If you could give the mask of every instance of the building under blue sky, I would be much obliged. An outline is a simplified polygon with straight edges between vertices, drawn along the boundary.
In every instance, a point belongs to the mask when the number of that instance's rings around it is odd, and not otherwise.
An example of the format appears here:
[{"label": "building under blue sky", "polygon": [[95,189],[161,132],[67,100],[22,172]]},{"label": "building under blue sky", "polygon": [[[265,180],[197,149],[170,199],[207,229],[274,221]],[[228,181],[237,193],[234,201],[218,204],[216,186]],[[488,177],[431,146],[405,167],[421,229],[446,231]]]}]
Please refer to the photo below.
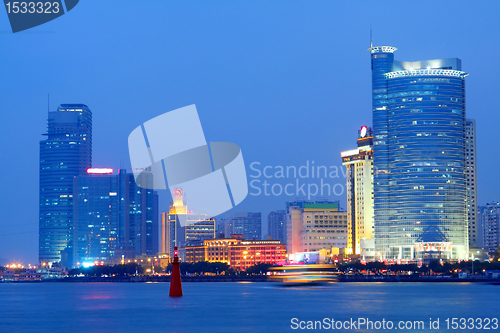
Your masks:
[{"label": "building under blue sky", "polygon": [[[75,177],[74,194],[74,253],[72,266],[79,266],[85,263],[90,264],[103,261],[109,263],[110,261],[119,262],[122,256],[128,259],[133,259],[137,256],[154,256],[159,252],[158,235],[158,196],[156,191],[137,186],[132,173],[128,173],[123,169],[119,170],[117,174],[112,174],[113,170],[109,168],[90,169],[87,174]],[[138,177],[151,177],[151,173],[143,173]]]},{"label": "building under blue sky", "polygon": [[[374,224],[376,252],[381,259],[423,259],[432,257],[447,259],[466,259],[468,255],[467,194],[465,167],[465,78],[468,74],[462,71],[460,59],[455,58],[418,61],[411,62],[394,60],[395,46],[371,47],[374,148]],[[452,243],[446,251],[433,249],[417,253],[414,243]]]},{"label": "building under blue sky", "polygon": [[47,139],[40,141],[39,226],[39,262],[55,262],[60,261],[67,266],[71,263],[73,235],[73,185],[74,177],[85,173],[92,164],[92,112],[85,104],[61,104],[56,111],[48,113],[48,120]]}]

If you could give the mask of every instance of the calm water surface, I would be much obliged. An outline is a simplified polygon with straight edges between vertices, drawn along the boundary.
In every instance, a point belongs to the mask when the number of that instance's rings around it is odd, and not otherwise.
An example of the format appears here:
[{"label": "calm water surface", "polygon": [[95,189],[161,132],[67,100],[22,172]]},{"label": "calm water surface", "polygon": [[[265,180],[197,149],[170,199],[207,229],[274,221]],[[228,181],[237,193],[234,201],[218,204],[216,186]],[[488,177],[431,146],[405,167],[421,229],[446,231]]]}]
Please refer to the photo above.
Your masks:
[{"label": "calm water surface", "polygon": [[[39,283],[34,284],[0,284],[0,332],[222,332],[292,332],[291,319],[310,321],[332,318],[343,321],[363,317],[375,321],[384,319],[394,321],[421,320],[425,321],[425,329],[417,332],[452,332],[445,329],[445,319],[449,317],[491,317],[500,318],[500,287],[486,284],[455,283],[339,283],[320,288],[283,288],[273,283],[183,283],[184,296],[180,298],[168,298],[169,283]],[[429,330],[429,318],[436,319],[440,318],[440,330]],[[383,332],[384,330],[358,330],[348,332]],[[480,332],[485,330],[467,330],[467,332]],[[395,330],[400,333],[409,330]]]}]

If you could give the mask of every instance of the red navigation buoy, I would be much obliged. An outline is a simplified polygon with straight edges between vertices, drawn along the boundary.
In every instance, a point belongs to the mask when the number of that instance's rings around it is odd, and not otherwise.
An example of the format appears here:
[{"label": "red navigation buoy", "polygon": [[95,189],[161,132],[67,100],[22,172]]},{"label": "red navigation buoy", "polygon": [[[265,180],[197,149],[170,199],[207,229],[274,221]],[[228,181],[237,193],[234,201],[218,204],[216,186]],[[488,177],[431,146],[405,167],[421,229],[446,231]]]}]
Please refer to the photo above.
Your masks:
[{"label": "red navigation buoy", "polygon": [[177,247],[174,247],[174,257],[172,263],[172,268],[171,279],[169,296],[172,297],[178,297],[183,296],[182,289],[181,279],[180,266],[178,255]]}]

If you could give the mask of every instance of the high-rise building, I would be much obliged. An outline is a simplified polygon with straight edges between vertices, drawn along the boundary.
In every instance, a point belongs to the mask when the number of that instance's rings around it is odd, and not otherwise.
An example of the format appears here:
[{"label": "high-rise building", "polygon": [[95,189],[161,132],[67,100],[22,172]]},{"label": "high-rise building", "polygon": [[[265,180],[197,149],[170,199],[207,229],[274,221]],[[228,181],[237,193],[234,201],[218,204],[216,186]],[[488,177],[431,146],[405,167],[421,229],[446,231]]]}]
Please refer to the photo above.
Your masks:
[{"label": "high-rise building", "polygon": [[85,173],[92,165],[92,112],[85,104],[61,104],[56,111],[48,113],[48,127],[45,140],[40,141],[39,208],[39,262],[61,262],[66,266],[70,266],[72,261],[73,227],[73,185],[74,177]]},{"label": "high-rise building", "polygon": [[286,242],[286,211],[282,210],[278,210],[276,211],[271,211],[268,215],[268,234],[271,239],[276,240],[280,240],[284,245]]},{"label": "high-rise building", "polygon": [[[112,168],[95,168],[87,170],[87,174],[75,177],[74,184],[74,247],[73,265],[77,266],[98,261],[119,261],[122,255],[130,260],[137,256],[150,256],[158,254],[158,196],[155,191],[137,186],[133,174],[127,172],[123,169],[114,175]],[[145,172],[139,176],[145,178],[141,181],[152,181],[152,174]]]},{"label": "high-rise building", "polygon": [[231,219],[232,227],[234,234],[239,234],[243,235],[243,239],[248,240],[259,240],[262,238],[261,225],[261,213],[245,212],[240,213],[234,213],[234,215]]},{"label": "high-rise building", "polygon": [[380,259],[420,259],[427,260],[432,258],[455,259],[468,259],[467,201],[465,151],[465,73],[461,68],[461,62],[458,58],[427,60],[411,62],[393,60],[397,48],[389,46],[370,47],[371,56],[374,150],[374,229],[376,252]]},{"label": "high-rise building", "polygon": [[[169,256],[173,255],[175,245],[176,236],[179,228],[180,228],[180,224],[178,227],[176,219],[172,217],[166,212],[162,212],[161,215],[160,243],[160,253],[169,255]],[[168,218],[171,217],[171,219]]]},{"label": "high-rise building", "polygon": [[145,188],[138,186],[137,184],[153,183],[153,173],[147,172],[143,172],[136,180],[133,174],[121,169],[118,175],[120,202],[120,220],[118,236],[119,252],[128,256],[152,256],[157,254],[159,250],[158,239],[158,230],[159,200],[157,192],[153,190],[153,186],[149,186]]},{"label": "high-rise building", "polygon": [[78,266],[87,264],[91,264],[95,262],[108,261],[112,259],[118,246],[119,214],[120,205],[117,176],[109,176],[113,169],[88,169],[88,175],[82,175],[75,177],[74,186],[74,202],[73,209],[74,225],[73,266]]},{"label": "high-rise building", "polygon": [[332,248],[345,249],[347,246],[347,212],[343,211],[339,211],[339,202],[318,202],[296,201],[294,202],[287,202],[287,252],[293,254],[300,252],[314,252],[322,250],[326,250],[330,251]]},{"label": "high-rise building", "polygon": [[363,255],[364,259],[373,259],[374,255],[374,240],[373,235],[374,231],[373,216],[373,135],[371,129],[364,125],[358,132],[358,138],[357,142],[358,148],[341,153],[342,163],[346,167],[347,199],[347,219],[348,223],[347,246],[347,254]]},{"label": "high-rise building", "polygon": [[476,172],[477,168],[476,137],[476,127],[475,120],[471,119],[466,119],[466,171],[467,193],[467,213],[469,237],[469,246],[479,245],[478,239],[477,212],[478,207],[477,204],[477,179]]},{"label": "high-rise building", "polygon": [[500,245],[500,202],[493,202],[489,203],[485,206],[480,207],[482,224],[484,237],[484,250],[490,254],[490,255],[494,255]]}]

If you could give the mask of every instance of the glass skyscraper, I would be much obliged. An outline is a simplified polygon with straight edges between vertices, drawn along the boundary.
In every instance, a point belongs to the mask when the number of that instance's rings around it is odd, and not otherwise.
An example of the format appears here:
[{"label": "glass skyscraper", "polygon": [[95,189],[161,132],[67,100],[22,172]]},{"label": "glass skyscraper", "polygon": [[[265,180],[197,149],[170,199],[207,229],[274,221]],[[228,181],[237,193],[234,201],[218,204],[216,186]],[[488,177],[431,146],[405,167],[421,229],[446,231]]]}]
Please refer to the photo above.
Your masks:
[{"label": "glass skyscraper", "polygon": [[120,209],[120,196],[118,194],[118,177],[105,174],[89,174],[75,177],[74,188],[74,247],[73,266],[77,266],[102,261],[107,261],[113,258],[117,249]]},{"label": "glass skyscraper", "polygon": [[39,262],[61,262],[66,265],[71,264],[73,225],[73,181],[75,176],[85,173],[92,163],[92,114],[89,108],[83,104],[61,104],[56,111],[48,113],[48,122],[47,139],[40,141],[39,208]]},{"label": "glass skyscraper", "polygon": [[[137,256],[152,256],[158,254],[158,196],[155,190],[138,187],[132,173],[127,173],[125,169],[119,170],[118,174],[111,174],[113,169],[89,169],[87,174],[74,177],[74,254],[73,265],[80,265],[97,261],[119,261],[122,255],[128,259],[133,259]],[[146,172],[141,174],[142,182],[152,181],[152,174]]]},{"label": "glass skyscraper", "polygon": [[377,259],[428,259],[432,258],[455,259],[466,259],[468,254],[467,195],[465,169],[465,83],[464,79],[467,74],[461,70],[461,61],[456,58],[407,62],[394,60],[394,52],[398,49],[390,46],[370,47],[371,57],[374,147],[374,207],[375,247]]}]

